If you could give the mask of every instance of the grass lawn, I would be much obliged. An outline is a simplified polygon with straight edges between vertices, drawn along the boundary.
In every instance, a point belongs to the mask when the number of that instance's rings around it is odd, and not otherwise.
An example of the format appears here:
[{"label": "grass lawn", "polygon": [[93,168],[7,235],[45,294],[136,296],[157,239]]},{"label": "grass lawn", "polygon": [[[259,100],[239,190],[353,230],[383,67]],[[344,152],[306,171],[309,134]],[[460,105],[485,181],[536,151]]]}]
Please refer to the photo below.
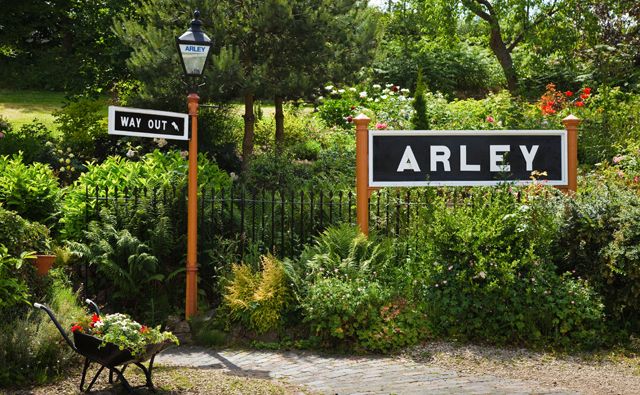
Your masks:
[{"label": "grass lawn", "polygon": [[0,89],[0,114],[9,120],[15,130],[36,119],[43,123],[50,129],[55,129],[54,118],[52,114],[55,110],[61,108],[64,100],[64,93],[59,92],[37,91],[19,91]]}]

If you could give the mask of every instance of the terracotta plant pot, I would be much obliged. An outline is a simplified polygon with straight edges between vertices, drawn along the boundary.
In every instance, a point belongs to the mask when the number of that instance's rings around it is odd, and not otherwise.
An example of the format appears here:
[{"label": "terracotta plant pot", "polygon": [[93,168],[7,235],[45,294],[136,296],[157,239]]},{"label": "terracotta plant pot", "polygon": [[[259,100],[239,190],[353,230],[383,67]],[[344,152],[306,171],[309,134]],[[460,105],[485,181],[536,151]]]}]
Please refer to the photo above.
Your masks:
[{"label": "terracotta plant pot", "polygon": [[42,255],[36,255],[35,264],[37,269],[37,273],[42,276],[46,275],[53,265],[57,255]]}]

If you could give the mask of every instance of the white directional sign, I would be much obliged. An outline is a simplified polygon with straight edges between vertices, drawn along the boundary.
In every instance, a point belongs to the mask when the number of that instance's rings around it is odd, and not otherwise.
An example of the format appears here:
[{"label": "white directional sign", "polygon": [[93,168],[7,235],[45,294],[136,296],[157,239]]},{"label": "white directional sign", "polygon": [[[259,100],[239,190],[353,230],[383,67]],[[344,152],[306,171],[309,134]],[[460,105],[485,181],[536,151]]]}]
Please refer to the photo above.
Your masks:
[{"label": "white directional sign", "polygon": [[119,135],[139,137],[156,138],[183,140],[188,140],[188,125],[189,123],[188,114],[142,109],[110,106],[108,114],[108,133],[114,135]]}]

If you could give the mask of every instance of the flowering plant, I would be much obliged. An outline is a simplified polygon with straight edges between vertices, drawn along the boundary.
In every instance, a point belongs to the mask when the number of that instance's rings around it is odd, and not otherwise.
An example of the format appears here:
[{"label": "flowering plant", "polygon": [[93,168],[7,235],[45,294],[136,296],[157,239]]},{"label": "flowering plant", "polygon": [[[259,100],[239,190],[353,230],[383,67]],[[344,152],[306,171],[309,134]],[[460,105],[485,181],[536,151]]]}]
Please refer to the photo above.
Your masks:
[{"label": "flowering plant", "polygon": [[335,125],[348,129],[352,127],[354,117],[358,114],[363,112],[373,116],[374,124],[378,130],[389,129],[410,129],[410,120],[414,110],[411,104],[412,99],[409,90],[394,84],[374,84],[370,86],[349,87],[345,89],[339,89],[332,85],[328,85],[323,88],[323,94],[319,99],[321,103],[319,109],[321,117],[330,125]]},{"label": "flowering plant", "polygon": [[584,107],[586,100],[590,98],[591,94],[591,88],[587,87],[582,88],[579,92],[565,91],[560,91],[556,89],[556,84],[551,83],[546,86],[547,91],[542,96],[539,102],[540,109],[543,115],[551,115],[569,107],[577,107],[579,108]]},{"label": "flowering plant", "polygon": [[166,342],[171,342],[179,345],[178,339],[170,332],[161,332],[159,326],[154,328],[143,325],[133,320],[128,315],[117,313],[100,316],[96,314],[85,317],[71,327],[71,331],[75,333],[78,332],[93,336],[103,341],[101,347],[109,343],[113,343],[121,350],[128,349],[134,357],[143,354],[148,345]]}]

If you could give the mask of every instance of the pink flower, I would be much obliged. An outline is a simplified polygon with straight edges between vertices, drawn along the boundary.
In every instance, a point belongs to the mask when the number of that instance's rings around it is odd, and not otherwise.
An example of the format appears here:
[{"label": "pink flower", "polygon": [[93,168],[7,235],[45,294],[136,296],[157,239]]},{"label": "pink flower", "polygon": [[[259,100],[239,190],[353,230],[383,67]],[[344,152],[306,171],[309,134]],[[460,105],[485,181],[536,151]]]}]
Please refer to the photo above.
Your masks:
[{"label": "pink flower", "polygon": [[495,122],[495,119],[490,115],[486,117],[486,122],[492,123]]},{"label": "pink flower", "polygon": [[617,172],[617,175],[621,178],[625,177],[624,176],[624,172],[620,170]]},{"label": "pink flower", "polygon": [[0,130],[0,139],[4,138],[5,136],[4,132],[1,132]]},{"label": "pink flower", "polygon": [[622,155],[618,155],[613,158],[613,163],[616,164],[617,164],[622,161],[623,157]]},{"label": "pink flower", "polygon": [[383,130],[387,128],[388,127],[387,123],[383,123],[379,122],[376,125],[376,129],[381,130]]},{"label": "pink flower", "polygon": [[638,176],[634,176],[633,182],[636,183],[638,183],[640,179]]}]

